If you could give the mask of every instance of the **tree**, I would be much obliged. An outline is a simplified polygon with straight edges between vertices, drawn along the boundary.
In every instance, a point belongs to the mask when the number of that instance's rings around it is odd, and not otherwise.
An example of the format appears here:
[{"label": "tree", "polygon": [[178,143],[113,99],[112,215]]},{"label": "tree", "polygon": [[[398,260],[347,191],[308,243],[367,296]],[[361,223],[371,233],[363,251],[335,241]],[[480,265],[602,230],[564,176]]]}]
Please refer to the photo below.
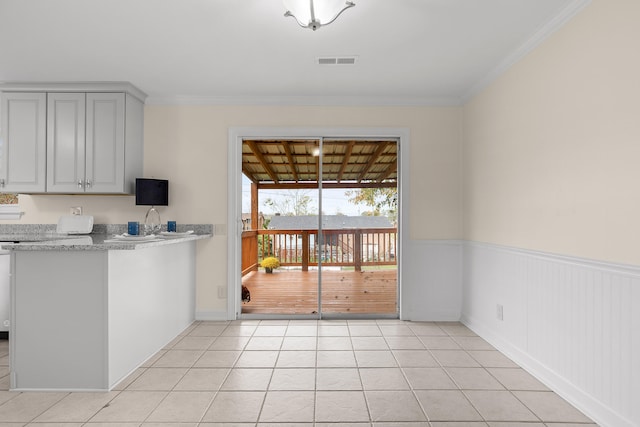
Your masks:
[{"label": "tree", "polygon": [[375,216],[386,215],[392,222],[396,222],[398,208],[397,187],[386,187],[384,188],[365,188],[354,190],[345,191],[345,196],[347,196],[350,203],[357,205],[364,205],[374,209],[372,212],[367,212],[368,215]]},{"label": "tree", "polygon": [[273,198],[268,198],[264,200],[263,204],[267,207],[274,213],[278,213],[285,216],[298,216],[314,214],[318,210],[312,204],[312,198],[309,194],[309,190],[289,190],[285,192],[284,191],[281,197]]}]

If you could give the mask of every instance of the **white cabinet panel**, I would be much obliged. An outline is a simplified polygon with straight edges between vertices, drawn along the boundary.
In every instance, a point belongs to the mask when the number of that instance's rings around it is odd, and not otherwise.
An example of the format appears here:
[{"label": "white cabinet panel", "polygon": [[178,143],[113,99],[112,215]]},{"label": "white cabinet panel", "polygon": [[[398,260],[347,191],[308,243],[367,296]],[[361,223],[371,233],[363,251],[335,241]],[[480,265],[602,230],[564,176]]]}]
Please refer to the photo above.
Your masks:
[{"label": "white cabinet panel", "polygon": [[1,108],[0,164],[0,192],[29,192],[36,193],[45,191],[46,167],[46,93],[33,92],[31,93],[1,93]]},{"label": "white cabinet panel", "polygon": [[47,192],[53,192],[72,193],[82,191],[85,174],[85,93],[49,93],[47,101]]},{"label": "white cabinet panel", "polygon": [[125,158],[125,95],[121,93],[88,93],[87,98],[86,154],[86,192],[111,193],[123,192],[124,182]]}]

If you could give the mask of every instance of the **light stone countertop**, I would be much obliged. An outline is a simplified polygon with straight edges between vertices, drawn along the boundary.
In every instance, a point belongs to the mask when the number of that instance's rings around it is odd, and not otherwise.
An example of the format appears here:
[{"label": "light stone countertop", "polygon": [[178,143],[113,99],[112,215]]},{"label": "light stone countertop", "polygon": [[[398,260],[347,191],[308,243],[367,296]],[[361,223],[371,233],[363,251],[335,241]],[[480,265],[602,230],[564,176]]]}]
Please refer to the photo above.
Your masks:
[{"label": "light stone countertop", "polygon": [[[131,240],[119,239],[115,236],[120,235],[126,231],[126,225],[100,225],[94,226],[94,233],[83,235],[76,235],[58,234],[48,225],[43,226],[30,226],[15,228],[3,227],[0,232],[0,247],[4,250],[27,251],[93,251],[116,250],[133,250],[210,238],[214,235],[212,225],[184,225],[178,227],[178,233],[174,235],[157,234],[152,240]],[[190,235],[183,233],[194,230]]]},{"label": "light stone countertop", "polygon": [[[210,238],[213,234],[192,234],[176,237],[165,237],[161,235],[155,236],[154,240],[119,240],[114,238],[114,235],[98,234],[92,234],[88,235],[69,235],[54,237],[48,237],[36,238],[32,237],[31,241],[22,241],[19,239],[8,239],[12,241],[21,241],[20,243],[1,243],[2,249],[6,250],[25,251],[79,251],[132,250],[165,245]],[[9,236],[0,236],[0,241],[7,241],[3,238]]]}]

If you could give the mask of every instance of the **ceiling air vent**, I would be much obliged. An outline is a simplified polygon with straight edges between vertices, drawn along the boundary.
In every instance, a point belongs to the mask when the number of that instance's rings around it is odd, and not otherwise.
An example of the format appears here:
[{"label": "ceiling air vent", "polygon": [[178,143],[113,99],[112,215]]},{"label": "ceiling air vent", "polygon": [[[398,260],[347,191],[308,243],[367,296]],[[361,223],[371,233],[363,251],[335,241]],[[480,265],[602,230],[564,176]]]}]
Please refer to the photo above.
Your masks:
[{"label": "ceiling air vent", "polygon": [[356,57],[321,57],[317,59],[319,65],[354,65],[356,61]]}]

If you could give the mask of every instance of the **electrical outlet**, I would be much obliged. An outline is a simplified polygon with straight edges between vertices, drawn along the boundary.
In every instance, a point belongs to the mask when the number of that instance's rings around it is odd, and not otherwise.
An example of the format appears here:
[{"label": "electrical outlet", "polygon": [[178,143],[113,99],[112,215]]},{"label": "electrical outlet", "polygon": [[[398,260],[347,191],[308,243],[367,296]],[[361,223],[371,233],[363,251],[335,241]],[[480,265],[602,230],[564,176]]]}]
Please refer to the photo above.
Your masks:
[{"label": "electrical outlet", "polygon": [[4,328],[5,327],[9,327],[10,326],[10,322],[9,320],[5,320],[3,323]]},{"label": "electrical outlet", "polygon": [[499,304],[497,304],[496,309],[496,315],[498,320],[503,321],[503,305]]}]

